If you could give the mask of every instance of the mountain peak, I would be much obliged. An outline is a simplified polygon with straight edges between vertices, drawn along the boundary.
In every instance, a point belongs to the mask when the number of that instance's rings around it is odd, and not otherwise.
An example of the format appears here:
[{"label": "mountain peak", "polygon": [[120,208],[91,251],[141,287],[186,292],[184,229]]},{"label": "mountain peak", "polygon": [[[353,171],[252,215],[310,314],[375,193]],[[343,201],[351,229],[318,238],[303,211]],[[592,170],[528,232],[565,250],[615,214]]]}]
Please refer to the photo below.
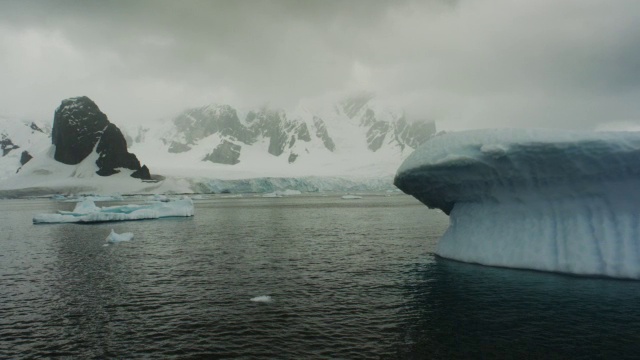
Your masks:
[{"label": "mountain peak", "polygon": [[118,168],[125,168],[133,170],[142,178],[149,179],[148,170],[142,175],[136,172],[142,168],[135,155],[128,152],[126,140],[118,127],[110,122],[107,117],[92,100],[85,96],[64,99],[55,111],[52,135],[52,142],[55,147],[54,160],[70,165],[77,165],[95,150],[100,154],[96,164],[98,168],[97,175],[107,176],[119,172]]},{"label": "mountain peak", "polygon": [[371,101],[375,96],[375,94],[371,92],[361,92],[352,95],[347,98],[343,100],[338,104],[341,109],[345,115],[351,119],[355,117],[365,105]]}]

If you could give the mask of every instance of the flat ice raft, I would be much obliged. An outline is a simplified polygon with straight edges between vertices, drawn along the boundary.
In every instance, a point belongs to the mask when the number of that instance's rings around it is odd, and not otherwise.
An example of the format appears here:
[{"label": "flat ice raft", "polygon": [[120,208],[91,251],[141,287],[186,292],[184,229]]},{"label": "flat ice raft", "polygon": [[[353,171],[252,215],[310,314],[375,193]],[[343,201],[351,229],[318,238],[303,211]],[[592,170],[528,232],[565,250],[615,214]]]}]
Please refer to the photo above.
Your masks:
[{"label": "flat ice raft", "polygon": [[78,203],[73,211],[59,211],[55,214],[38,214],[33,217],[33,224],[50,223],[89,223],[119,221],[154,219],[168,217],[188,217],[194,215],[194,207],[191,198],[183,198],[183,199],[166,202],[155,202],[139,205],[124,205],[120,206],[98,207],[91,199],[86,199]]},{"label": "flat ice raft", "polygon": [[400,167],[395,178],[395,185],[406,193],[411,194],[430,208],[438,208],[450,215],[450,225],[438,245],[437,253],[443,257],[480,264],[590,275],[640,279],[640,133],[596,132],[562,132],[538,130],[480,130],[445,134],[434,137],[417,149]]}]

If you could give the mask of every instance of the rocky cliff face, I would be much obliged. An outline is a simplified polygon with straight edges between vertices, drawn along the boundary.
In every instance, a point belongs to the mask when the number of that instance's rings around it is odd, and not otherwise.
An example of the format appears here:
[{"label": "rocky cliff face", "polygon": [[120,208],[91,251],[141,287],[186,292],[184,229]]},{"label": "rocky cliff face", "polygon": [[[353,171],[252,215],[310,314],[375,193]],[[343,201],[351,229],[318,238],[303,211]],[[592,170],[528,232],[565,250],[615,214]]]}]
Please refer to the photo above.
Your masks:
[{"label": "rocky cliff face", "polygon": [[55,112],[52,133],[52,142],[55,147],[54,159],[65,164],[74,165],[79,163],[95,150],[99,155],[96,164],[98,168],[97,175],[108,176],[119,172],[118,168],[123,168],[135,170],[131,176],[143,179],[151,179],[147,166],[142,166],[135,155],[128,152],[126,139],[116,125],[110,123],[106,115],[100,111],[97,105],[86,96],[64,99]]}]

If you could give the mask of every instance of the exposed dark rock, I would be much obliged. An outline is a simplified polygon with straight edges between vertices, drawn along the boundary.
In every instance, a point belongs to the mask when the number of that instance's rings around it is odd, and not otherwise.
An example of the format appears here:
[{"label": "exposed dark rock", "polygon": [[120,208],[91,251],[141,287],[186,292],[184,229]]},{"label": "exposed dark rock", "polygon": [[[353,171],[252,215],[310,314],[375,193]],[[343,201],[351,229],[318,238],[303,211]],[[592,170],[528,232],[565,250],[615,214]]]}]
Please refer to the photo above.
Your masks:
[{"label": "exposed dark rock", "polygon": [[52,142],[56,147],[54,159],[63,163],[72,165],[80,163],[95,149],[99,156],[95,163],[98,167],[97,175],[108,176],[119,172],[118,168],[125,168],[136,171],[131,175],[143,179],[152,179],[147,168],[143,169],[135,155],[128,152],[127,143],[124,136],[117,126],[109,122],[106,115],[100,111],[96,104],[87,97],[83,96],[64,100],[55,112],[52,134]]},{"label": "exposed dark rock", "polygon": [[131,175],[131,177],[137,178],[145,180],[149,180],[153,179],[146,165],[144,165],[138,170],[134,171]]},{"label": "exposed dark rock", "polygon": [[97,105],[86,96],[64,99],[61,104],[55,111],[52,135],[52,142],[56,147],[54,159],[60,162],[71,165],[78,164],[91,153],[109,122],[106,115],[100,111]]},{"label": "exposed dark rock", "polygon": [[44,133],[44,131],[33,122],[31,122],[31,124],[29,126],[32,130],[42,132],[40,133]]},{"label": "exposed dark rock", "polygon": [[311,141],[311,137],[306,123],[302,122],[297,128],[296,134],[299,139],[304,141],[309,142]]},{"label": "exposed dark rock", "polygon": [[298,154],[296,154],[292,152],[292,154],[291,152],[288,159],[288,163],[290,163],[290,164],[296,161],[296,160],[298,156]]},{"label": "exposed dark rock", "polygon": [[191,147],[188,145],[173,141],[170,145],[168,149],[168,152],[173,153],[180,153],[185,152],[191,150]]},{"label": "exposed dark rock", "polygon": [[20,164],[23,165],[24,165],[34,157],[30,155],[28,151],[24,151],[21,153]]},{"label": "exposed dark rock", "polygon": [[[96,148],[99,157],[96,163],[100,169],[96,173],[103,176],[111,175],[119,172],[118,168],[125,168],[137,171],[141,169],[140,163],[135,155],[128,152],[125,138],[117,126],[110,123],[104,131],[100,139]],[[143,179],[148,179],[151,177],[147,177]]]},{"label": "exposed dark rock", "polygon": [[174,121],[177,130],[184,135],[184,140],[187,145],[192,145],[197,141],[215,133],[225,136],[232,137],[244,143],[250,144],[255,140],[250,131],[243,126],[238,117],[235,109],[228,105],[223,105],[219,106],[209,106],[188,110],[177,117]]},{"label": "exposed dark rock", "polygon": [[17,145],[13,144],[12,140],[5,135],[3,134],[1,139],[0,140],[0,148],[2,151],[2,156],[6,156],[12,150],[17,149],[20,147]]},{"label": "exposed dark rock", "polygon": [[402,145],[403,149],[405,144],[414,149],[416,148],[427,140],[435,135],[436,129],[435,122],[432,121],[428,122],[420,122],[418,121],[409,123],[404,116],[396,122],[394,134],[398,143]]},{"label": "exposed dark rock", "polygon": [[370,128],[367,133],[367,138],[368,148],[374,152],[381,148],[386,136],[389,131],[390,125],[388,122],[380,121],[376,121]]},{"label": "exposed dark rock", "polygon": [[333,152],[335,149],[335,144],[329,135],[328,131],[324,122],[320,117],[314,116],[313,119],[314,125],[316,128],[316,136],[320,138],[327,149]]},{"label": "exposed dark rock", "polygon": [[260,136],[269,139],[269,143],[268,152],[275,156],[279,156],[284,153],[286,147],[290,148],[295,144],[297,139],[308,142],[312,140],[306,123],[287,119],[286,113],[281,110],[273,110],[264,108],[257,112],[251,112],[247,115],[246,122],[256,138]]},{"label": "exposed dark rock", "polygon": [[209,161],[222,164],[234,165],[240,162],[239,160],[241,149],[241,145],[235,144],[225,140],[215,148],[212,153],[208,154],[203,160]]}]

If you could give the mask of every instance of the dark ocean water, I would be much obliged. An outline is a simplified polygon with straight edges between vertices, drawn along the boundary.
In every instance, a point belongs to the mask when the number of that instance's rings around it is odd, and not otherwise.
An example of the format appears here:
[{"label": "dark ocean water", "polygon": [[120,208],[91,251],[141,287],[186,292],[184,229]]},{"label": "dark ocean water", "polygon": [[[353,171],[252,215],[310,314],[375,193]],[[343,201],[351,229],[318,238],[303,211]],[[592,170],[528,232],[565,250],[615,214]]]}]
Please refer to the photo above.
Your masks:
[{"label": "dark ocean water", "polygon": [[[2,200],[0,216],[0,358],[70,357],[75,358],[368,358],[403,359],[454,358],[640,358],[640,282],[585,278],[478,266],[443,260],[432,255],[437,241],[449,222],[440,211],[431,211],[408,196],[371,196],[346,202],[338,197],[303,196],[284,198],[215,198],[196,202],[196,217],[93,225],[31,225],[33,214],[71,208],[74,204],[42,200]],[[117,232],[134,232],[134,241],[103,247],[112,227]],[[271,296],[272,302],[250,301],[257,296]]]}]

